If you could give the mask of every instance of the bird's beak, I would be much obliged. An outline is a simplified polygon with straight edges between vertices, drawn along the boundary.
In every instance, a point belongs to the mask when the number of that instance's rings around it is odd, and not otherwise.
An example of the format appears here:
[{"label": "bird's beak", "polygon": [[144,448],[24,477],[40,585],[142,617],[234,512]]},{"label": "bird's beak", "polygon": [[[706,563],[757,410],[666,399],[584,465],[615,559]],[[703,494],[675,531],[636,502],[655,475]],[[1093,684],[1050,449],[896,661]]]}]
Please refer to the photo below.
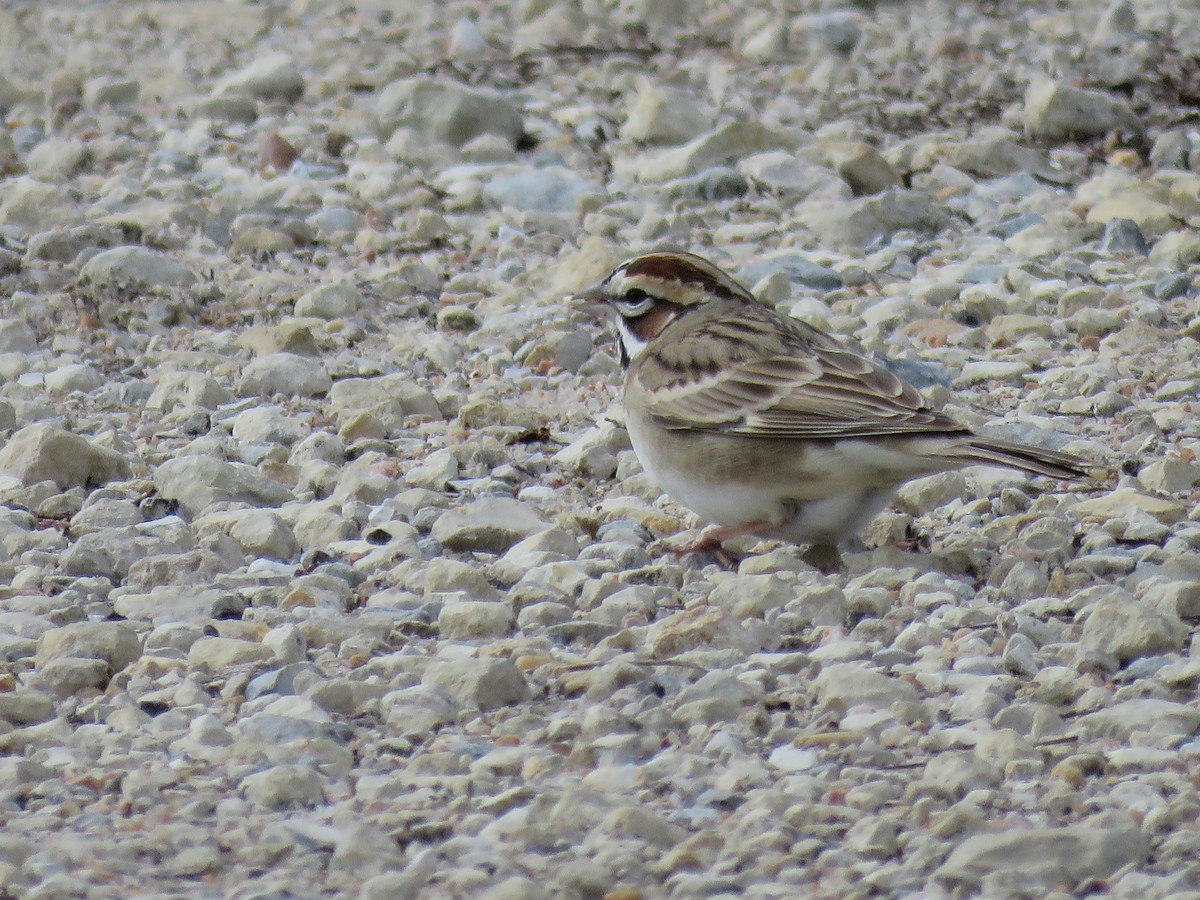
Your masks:
[{"label": "bird's beak", "polygon": [[610,308],[601,285],[597,284],[569,297],[568,304],[573,310],[584,313],[594,318],[605,318]]}]

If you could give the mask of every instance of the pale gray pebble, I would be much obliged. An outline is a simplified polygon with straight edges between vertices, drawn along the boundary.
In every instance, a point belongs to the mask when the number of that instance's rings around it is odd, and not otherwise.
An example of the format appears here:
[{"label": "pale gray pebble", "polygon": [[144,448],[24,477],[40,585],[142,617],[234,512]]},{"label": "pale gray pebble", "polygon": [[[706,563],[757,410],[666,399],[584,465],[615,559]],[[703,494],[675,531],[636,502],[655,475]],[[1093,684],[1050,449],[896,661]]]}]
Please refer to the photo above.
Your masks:
[{"label": "pale gray pebble", "polygon": [[32,176],[49,181],[63,181],[86,170],[91,159],[88,147],[82,142],[76,139],[64,138],[48,138],[40,143],[29,152],[26,158],[26,169]]},{"label": "pale gray pebble", "polygon": [[1023,832],[972,836],[958,845],[936,873],[937,880],[945,884],[992,892],[998,890],[1048,890],[1061,882],[1077,883],[1088,878],[1106,878],[1128,863],[1141,864],[1151,852],[1148,837],[1137,827],[1118,828],[1114,823],[1106,827],[1082,825],[1032,829]]},{"label": "pale gray pebble", "polygon": [[1121,127],[1140,132],[1141,124],[1125,98],[1104,92],[1079,88],[1041,76],[1032,80],[1025,95],[1024,122],[1026,134],[1031,138],[1060,142],[1073,138],[1101,135],[1111,129]]},{"label": "pale gray pebble", "polygon": [[460,511],[454,510],[441,513],[433,524],[432,537],[445,547],[456,550],[479,550],[500,553],[506,551],[519,541],[545,529],[547,523],[533,508],[517,500],[495,497],[484,497],[476,500]]},{"label": "pale gray pebble", "polygon": [[97,659],[106,663],[112,671],[120,671],[141,656],[142,645],[137,632],[127,624],[110,622],[78,622],[50,630],[39,639],[36,660],[40,663],[63,658]]},{"label": "pale gray pebble", "polygon": [[1110,654],[1120,663],[1155,652],[1182,649],[1188,633],[1187,628],[1174,610],[1148,607],[1129,594],[1119,591],[1113,591],[1082,612],[1087,616],[1080,642],[1081,652],[1092,652]]},{"label": "pale gray pebble", "polygon": [[297,354],[281,352],[259,357],[253,360],[243,369],[237,388],[243,396],[255,396],[270,397],[280,394],[290,395],[315,396],[327,394],[333,385],[333,380],[323,366],[306,357]]},{"label": "pale gray pebble", "polygon": [[530,696],[529,687],[520,671],[509,661],[498,659],[473,659],[464,657],[439,659],[432,662],[426,670],[423,681],[430,686],[446,692],[459,703],[485,709],[492,709],[521,702]]},{"label": "pale gray pebble", "polygon": [[122,230],[114,226],[88,224],[52,230],[33,235],[26,244],[26,254],[28,259],[68,263],[73,261],[86,251],[97,251],[118,246],[124,244],[124,236]]},{"label": "pale gray pebble", "polygon": [[305,89],[305,81],[293,57],[284,52],[267,52],[246,66],[222,78],[212,89],[215,95],[240,94],[264,100],[293,103],[300,99]]},{"label": "pale gray pebble", "polygon": [[664,195],[672,199],[687,199],[711,202],[732,200],[744,196],[749,190],[749,183],[745,176],[733,168],[726,166],[715,166],[685,178],[671,180],[661,185]]},{"label": "pale gray pebble", "polygon": [[293,310],[297,316],[314,316],[325,319],[343,318],[355,314],[361,303],[361,294],[350,280],[342,280],[314,288],[297,299]]},{"label": "pale gray pebble", "polygon": [[437,622],[439,633],[448,639],[465,640],[491,639],[507,635],[512,631],[514,620],[512,610],[505,604],[495,601],[460,600],[445,604],[439,614]]},{"label": "pale gray pebble", "polygon": [[164,288],[192,285],[196,280],[196,276],[189,268],[159,252],[138,246],[122,246],[102,251],[91,258],[83,267],[80,274],[85,281],[114,288]]},{"label": "pale gray pebble", "polygon": [[675,145],[683,143],[697,136],[712,124],[712,116],[698,96],[688,91],[664,86],[648,78],[641,80],[636,97],[632,100],[627,117],[620,127],[620,135],[623,140],[662,145]]},{"label": "pale gray pebble", "polygon": [[242,786],[247,798],[261,805],[274,808],[289,808],[313,806],[322,800],[323,794],[320,778],[311,768],[292,765],[283,765],[247,776],[242,781]]},{"label": "pale gray pebble", "polygon": [[108,683],[112,672],[107,662],[102,659],[90,659],[70,657],[48,660],[40,665],[32,682],[35,687],[59,697],[67,697],[78,693],[86,689],[103,689]]},{"label": "pale gray pebble", "polygon": [[748,283],[754,283],[775,272],[781,272],[800,285],[817,290],[835,290],[843,287],[843,278],[835,271],[827,266],[814,262],[803,255],[792,252],[779,252],[772,254],[768,254],[741,270],[741,275]]},{"label": "pale gray pebble", "polygon": [[226,462],[206,456],[187,456],[169,460],[158,467],[154,474],[155,485],[164,498],[177,501],[190,516],[197,516],[215,502],[233,501],[268,507],[277,506],[292,498],[291,493],[286,486],[261,474],[254,468],[245,464]]},{"label": "pale gray pebble", "polygon": [[350,235],[357,232],[362,222],[362,216],[353,210],[342,206],[334,206],[315,212],[305,220],[318,239],[328,240],[338,235],[345,234]]},{"label": "pale gray pebble", "polygon": [[176,371],[162,374],[157,380],[152,393],[147,401],[147,407],[155,410],[172,411],[179,406],[195,406],[207,410],[214,410],[219,406],[232,400],[232,394],[209,374],[201,372],[184,372]]},{"label": "pale gray pebble", "polygon": [[484,194],[494,202],[503,207],[526,211],[556,213],[571,213],[575,211],[580,197],[598,190],[598,185],[572,175],[564,169],[550,168],[540,168],[530,171],[499,175],[488,180],[484,186]]},{"label": "pale gray pebble", "polygon": [[494,134],[505,139],[510,146],[515,146],[522,132],[522,120],[518,109],[507,99],[492,91],[469,87],[452,81],[422,78],[401,79],[388,85],[379,93],[375,114],[381,134],[388,136],[399,128],[414,128],[431,140],[454,147],[460,147],[481,134]]},{"label": "pale gray pebble", "polygon": [[431,392],[402,374],[357,378],[346,378],[335,381],[328,391],[329,401],[334,410],[343,415],[368,413],[378,420],[387,433],[394,433],[402,428],[407,416],[424,416],[437,419],[443,418],[438,402]]},{"label": "pale gray pebble", "polygon": [[102,484],[128,477],[131,471],[129,461],[122,454],[88,441],[83,437],[43,423],[27,426],[14,434],[0,450],[0,472],[12,475],[29,485],[44,481],[52,481],[63,488],[74,486]]},{"label": "pale gray pebble", "polygon": [[55,701],[51,695],[31,687],[0,694],[0,720],[11,725],[20,726],[37,724],[53,717],[55,710]]},{"label": "pale gray pebble", "polygon": [[37,349],[37,338],[33,329],[25,322],[18,319],[0,319],[0,352],[7,353],[27,354],[32,353]]}]

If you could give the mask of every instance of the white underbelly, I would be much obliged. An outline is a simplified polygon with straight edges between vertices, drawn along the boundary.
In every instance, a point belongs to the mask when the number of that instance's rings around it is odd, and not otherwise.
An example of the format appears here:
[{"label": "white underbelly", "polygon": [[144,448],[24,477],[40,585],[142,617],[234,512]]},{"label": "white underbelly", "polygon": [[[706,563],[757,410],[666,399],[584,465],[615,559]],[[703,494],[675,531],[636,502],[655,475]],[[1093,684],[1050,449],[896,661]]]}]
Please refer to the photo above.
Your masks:
[{"label": "white underbelly", "polygon": [[[771,485],[754,484],[749,479],[756,473],[748,472],[745,480],[732,480],[716,483],[695,472],[689,473],[680,459],[665,452],[649,438],[645,424],[635,416],[628,416],[627,425],[632,445],[644,469],[667,494],[706,520],[724,526],[737,526],[760,522],[768,524],[753,530],[763,536],[783,538],[797,543],[820,542],[836,543],[852,537],[883,507],[894,493],[895,483],[852,483],[833,477],[826,479],[801,478],[802,483],[792,484],[782,479]],[[825,471],[832,473],[845,471],[846,461],[837,450],[830,450]]]},{"label": "white underbelly", "polygon": [[643,423],[634,416],[628,416],[627,426],[633,448],[643,468],[667,494],[705,519],[721,525],[738,525],[750,522],[777,519],[780,513],[783,494],[780,486],[761,487],[743,483],[711,483],[698,476],[681,471],[676,461],[656,447],[655,442],[649,440]]}]

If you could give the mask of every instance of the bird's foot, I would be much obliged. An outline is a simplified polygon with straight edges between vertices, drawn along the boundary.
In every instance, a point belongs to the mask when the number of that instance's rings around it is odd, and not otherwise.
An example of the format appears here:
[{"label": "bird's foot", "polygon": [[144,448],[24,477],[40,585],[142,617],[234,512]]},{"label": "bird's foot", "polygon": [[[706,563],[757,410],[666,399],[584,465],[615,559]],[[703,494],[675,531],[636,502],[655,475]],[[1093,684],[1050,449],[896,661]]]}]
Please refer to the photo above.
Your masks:
[{"label": "bird's foot", "polygon": [[721,567],[730,570],[736,568],[736,562],[730,554],[723,548],[721,539],[702,534],[698,538],[681,545],[664,544],[664,550],[677,558],[693,553],[710,553]]},{"label": "bird's foot", "polygon": [[723,526],[706,530],[693,540],[683,544],[664,544],[666,551],[678,557],[697,552],[709,553],[724,568],[730,570],[736,569],[737,561],[723,546],[724,542],[743,535],[754,533],[767,527],[771,524],[762,520],[734,526]]}]

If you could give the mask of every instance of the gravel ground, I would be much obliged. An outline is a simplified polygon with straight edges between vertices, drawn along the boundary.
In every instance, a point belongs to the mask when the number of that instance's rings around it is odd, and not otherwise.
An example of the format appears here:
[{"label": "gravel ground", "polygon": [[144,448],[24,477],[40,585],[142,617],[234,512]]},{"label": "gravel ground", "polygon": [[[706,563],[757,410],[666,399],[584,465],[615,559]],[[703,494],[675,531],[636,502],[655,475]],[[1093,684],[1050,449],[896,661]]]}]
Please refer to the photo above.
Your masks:
[{"label": "gravel ground", "polygon": [[[616,1],[9,2],[0,12],[0,896],[27,897],[699,898],[886,897],[1200,897],[1200,430],[1200,309],[1200,9],[1195,1],[857,4]],[[700,525],[644,476],[622,429],[612,340],[561,302],[631,252],[667,243],[715,258],[769,302],[875,352],[963,421],[994,434],[1081,453],[1114,469],[1110,483],[1077,487],[982,468],[915,481],[873,523],[842,573],[816,572],[793,546],[745,541],[738,570],[663,553],[661,539]]]}]

